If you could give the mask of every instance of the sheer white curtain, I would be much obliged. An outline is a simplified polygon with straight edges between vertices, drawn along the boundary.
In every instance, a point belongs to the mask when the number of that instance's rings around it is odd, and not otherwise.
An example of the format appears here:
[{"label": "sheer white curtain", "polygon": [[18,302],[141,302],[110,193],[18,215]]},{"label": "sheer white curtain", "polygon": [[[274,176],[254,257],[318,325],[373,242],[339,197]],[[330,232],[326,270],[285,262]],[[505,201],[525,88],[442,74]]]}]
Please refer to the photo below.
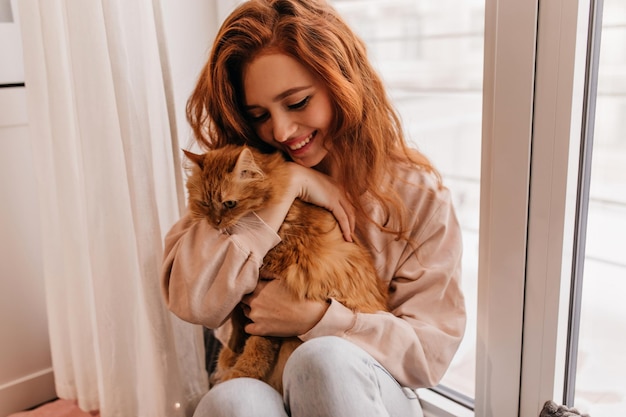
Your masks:
[{"label": "sheer white curtain", "polygon": [[41,208],[45,277],[50,334],[57,393],[60,398],[77,399],[84,410],[100,410],[102,417],[167,417],[188,415],[207,387],[201,329],[174,318],[163,305],[158,280],[164,234],[179,215],[182,200],[176,148],[168,75],[158,0],[19,0],[18,9],[24,48],[25,74],[35,166],[38,178],[38,192]]}]

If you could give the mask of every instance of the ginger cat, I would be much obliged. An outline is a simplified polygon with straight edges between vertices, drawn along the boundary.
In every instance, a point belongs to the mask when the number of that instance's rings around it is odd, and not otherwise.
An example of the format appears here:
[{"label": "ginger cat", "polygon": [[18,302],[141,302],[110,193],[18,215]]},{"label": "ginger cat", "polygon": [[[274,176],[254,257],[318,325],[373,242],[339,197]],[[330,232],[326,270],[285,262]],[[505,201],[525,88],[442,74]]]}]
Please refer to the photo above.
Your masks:
[{"label": "ginger cat", "polygon": [[[290,291],[299,298],[326,301],[333,298],[354,311],[369,313],[387,310],[387,288],[378,278],[370,254],[360,244],[346,242],[334,217],[329,211],[296,199],[278,232],[282,241],[266,255],[259,276],[265,279],[281,279]],[[264,154],[252,148],[231,145],[199,155],[184,150],[186,155],[194,164],[187,182],[189,211],[197,221],[207,221],[217,229],[226,231],[245,226],[237,222],[245,215],[277,200],[288,181],[287,163],[281,153]],[[282,372],[288,356],[302,343],[297,337],[287,338],[252,336],[245,333],[243,329],[248,320],[240,307],[236,306],[231,316],[232,332],[228,345],[223,347],[219,355],[217,369],[212,378],[213,384],[237,377],[252,377],[267,382],[282,394]]]}]

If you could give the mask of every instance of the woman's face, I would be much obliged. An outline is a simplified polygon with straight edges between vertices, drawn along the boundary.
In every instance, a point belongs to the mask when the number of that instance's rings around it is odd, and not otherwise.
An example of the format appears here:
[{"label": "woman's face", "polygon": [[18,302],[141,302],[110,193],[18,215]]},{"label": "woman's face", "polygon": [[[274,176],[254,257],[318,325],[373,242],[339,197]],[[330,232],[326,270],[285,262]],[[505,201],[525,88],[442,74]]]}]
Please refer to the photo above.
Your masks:
[{"label": "woman's face", "polygon": [[260,138],[265,142],[290,155],[293,161],[307,167],[316,167],[329,153],[324,144],[330,145],[331,141],[326,137],[333,115],[330,97],[324,84],[320,81],[295,59],[281,53],[260,54],[245,67],[243,75],[244,101],[246,115]]}]

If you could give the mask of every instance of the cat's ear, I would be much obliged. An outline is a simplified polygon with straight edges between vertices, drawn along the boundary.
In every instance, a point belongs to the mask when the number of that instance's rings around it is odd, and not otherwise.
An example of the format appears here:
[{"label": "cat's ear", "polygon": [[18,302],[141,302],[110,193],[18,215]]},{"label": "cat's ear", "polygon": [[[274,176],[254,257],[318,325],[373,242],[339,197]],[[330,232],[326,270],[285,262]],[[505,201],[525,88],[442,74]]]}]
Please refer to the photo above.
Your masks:
[{"label": "cat's ear", "polygon": [[243,148],[237,160],[235,167],[235,172],[238,173],[239,177],[243,179],[256,179],[263,178],[264,176],[263,172],[256,162],[253,155],[252,151],[248,148]]},{"label": "cat's ear", "polygon": [[203,169],[204,161],[204,156],[193,153],[184,149],[183,150],[183,151],[187,158],[198,166],[202,169]]}]

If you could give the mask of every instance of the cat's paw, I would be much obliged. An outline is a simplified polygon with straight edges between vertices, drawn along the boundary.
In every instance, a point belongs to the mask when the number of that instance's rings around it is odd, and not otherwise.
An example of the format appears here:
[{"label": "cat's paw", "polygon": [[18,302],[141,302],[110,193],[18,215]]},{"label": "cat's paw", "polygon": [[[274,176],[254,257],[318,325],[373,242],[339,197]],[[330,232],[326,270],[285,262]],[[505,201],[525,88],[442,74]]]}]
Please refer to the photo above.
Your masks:
[{"label": "cat's paw", "polygon": [[251,377],[251,375],[249,375],[237,369],[233,368],[219,372],[219,375],[214,374],[215,380],[215,384],[237,378],[246,377]]},{"label": "cat's paw", "polygon": [[222,368],[218,367],[209,377],[209,387],[212,387],[222,382],[236,378],[248,376],[232,367]]}]

